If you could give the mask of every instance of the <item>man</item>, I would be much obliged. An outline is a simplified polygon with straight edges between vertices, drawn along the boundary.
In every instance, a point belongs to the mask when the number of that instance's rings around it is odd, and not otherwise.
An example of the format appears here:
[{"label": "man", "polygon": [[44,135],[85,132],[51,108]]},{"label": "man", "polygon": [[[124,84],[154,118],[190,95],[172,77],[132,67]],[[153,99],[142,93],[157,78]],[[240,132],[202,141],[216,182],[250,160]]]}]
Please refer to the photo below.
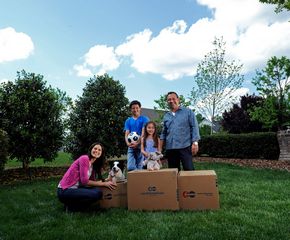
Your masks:
[{"label": "man", "polygon": [[178,95],[174,92],[169,92],[166,98],[168,105],[171,111],[166,113],[163,118],[163,128],[160,136],[161,144],[161,148],[162,150],[165,140],[166,148],[166,153],[168,160],[168,168],[178,168],[180,171],[180,160],[184,170],[194,170],[194,168],[192,160],[192,156],[198,152],[198,141],[200,138],[198,124],[194,112],[188,108],[186,108],[179,106],[180,102]]},{"label": "man", "polygon": [[[141,152],[140,141],[141,143],[141,135],[142,137],[144,132],[144,128],[145,124],[150,120],[145,116],[141,116],[141,104],[139,101],[135,100],[130,103],[130,108],[132,115],[132,116],[128,118],[125,122],[125,128],[124,126],[125,134],[125,140],[128,147],[127,158],[127,167],[128,171],[131,171],[137,169],[142,169],[143,167],[143,156]],[[136,142],[129,143],[128,140],[128,135],[132,132],[136,132],[140,137],[138,141]]]}]

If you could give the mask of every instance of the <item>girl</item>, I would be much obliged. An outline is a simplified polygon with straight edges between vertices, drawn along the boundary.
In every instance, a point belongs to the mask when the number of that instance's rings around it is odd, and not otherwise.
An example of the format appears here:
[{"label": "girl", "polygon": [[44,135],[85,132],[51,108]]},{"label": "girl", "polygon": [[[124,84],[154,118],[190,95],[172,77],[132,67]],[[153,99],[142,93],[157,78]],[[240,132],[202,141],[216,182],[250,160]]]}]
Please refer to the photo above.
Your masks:
[{"label": "girl", "polygon": [[[145,128],[144,135],[141,140],[141,151],[144,156],[144,157],[148,159],[150,153],[161,152],[160,145],[160,140],[158,136],[157,135],[157,130],[156,132],[157,126],[156,128],[156,123],[152,121],[148,121],[150,122],[147,122],[144,128]],[[159,163],[161,167],[161,163],[160,160],[158,163]]]},{"label": "girl", "polygon": [[102,198],[102,191],[98,187],[102,186],[106,187],[110,189],[115,189],[116,185],[110,181],[104,182],[101,180],[96,180],[96,176],[97,174],[99,179],[102,179],[101,174],[105,160],[104,154],[104,150],[103,146],[99,143],[93,143],[90,147],[87,155],[81,155],[78,159],[74,161],[62,178],[58,186],[57,195],[60,201],[65,204],[66,210],[71,211],[77,211],[84,210],[94,203]]}]

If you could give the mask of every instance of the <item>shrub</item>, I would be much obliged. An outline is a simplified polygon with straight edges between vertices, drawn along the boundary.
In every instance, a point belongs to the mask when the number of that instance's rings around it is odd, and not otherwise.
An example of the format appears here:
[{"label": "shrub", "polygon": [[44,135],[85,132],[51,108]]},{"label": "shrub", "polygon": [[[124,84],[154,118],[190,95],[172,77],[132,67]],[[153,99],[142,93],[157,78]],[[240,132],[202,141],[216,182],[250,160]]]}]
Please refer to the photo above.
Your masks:
[{"label": "shrub", "polygon": [[200,141],[200,145],[199,156],[204,154],[213,157],[243,158],[247,158],[251,159],[255,158],[268,159],[279,159],[279,145],[277,139],[276,133],[272,132],[268,132],[266,133],[260,133],[238,134],[221,134],[208,136],[204,136]]}]

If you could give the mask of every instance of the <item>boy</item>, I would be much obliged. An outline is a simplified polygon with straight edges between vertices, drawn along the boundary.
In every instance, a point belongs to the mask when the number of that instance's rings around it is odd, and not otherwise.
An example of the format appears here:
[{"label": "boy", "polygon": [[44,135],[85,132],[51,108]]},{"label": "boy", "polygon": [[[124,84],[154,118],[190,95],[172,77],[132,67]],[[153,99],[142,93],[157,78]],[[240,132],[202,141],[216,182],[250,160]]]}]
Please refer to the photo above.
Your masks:
[{"label": "boy", "polygon": [[[142,156],[140,145],[142,135],[143,137],[144,128],[145,124],[149,121],[148,117],[144,116],[141,115],[141,104],[139,101],[135,100],[131,102],[129,106],[132,114],[132,116],[128,118],[125,122],[125,128],[124,126],[125,134],[125,141],[128,147],[127,158],[127,167],[128,171],[131,171],[137,169],[142,169],[143,155]],[[129,143],[127,138],[130,132],[136,132],[140,137],[138,141],[136,142]]]}]

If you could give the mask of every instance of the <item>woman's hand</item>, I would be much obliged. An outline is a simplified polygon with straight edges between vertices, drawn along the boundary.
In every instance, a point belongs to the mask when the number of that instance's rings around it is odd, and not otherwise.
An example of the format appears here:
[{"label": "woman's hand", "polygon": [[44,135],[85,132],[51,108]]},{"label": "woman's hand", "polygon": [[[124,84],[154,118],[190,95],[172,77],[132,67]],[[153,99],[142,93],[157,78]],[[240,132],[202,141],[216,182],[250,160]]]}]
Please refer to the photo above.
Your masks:
[{"label": "woman's hand", "polygon": [[106,181],[108,182],[103,182],[105,187],[109,188],[111,190],[117,189],[116,188],[117,185],[111,181]]}]

